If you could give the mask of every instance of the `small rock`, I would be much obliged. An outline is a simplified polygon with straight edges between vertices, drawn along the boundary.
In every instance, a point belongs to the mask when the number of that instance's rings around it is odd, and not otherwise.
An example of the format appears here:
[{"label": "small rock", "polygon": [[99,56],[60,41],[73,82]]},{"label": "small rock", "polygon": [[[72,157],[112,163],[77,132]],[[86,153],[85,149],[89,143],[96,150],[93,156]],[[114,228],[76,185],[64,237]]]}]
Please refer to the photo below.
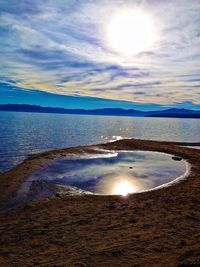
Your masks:
[{"label": "small rock", "polygon": [[181,249],[187,245],[188,244],[184,241],[182,241],[178,244],[177,248],[180,248]]},{"label": "small rock", "polygon": [[172,159],[176,161],[181,161],[182,159],[182,158],[177,156],[173,156]]},{"label": "small rock", "polygon": [[115,209],[116,208],[116,204],[114,203],[109,203],[106,207],[110,209]]}]

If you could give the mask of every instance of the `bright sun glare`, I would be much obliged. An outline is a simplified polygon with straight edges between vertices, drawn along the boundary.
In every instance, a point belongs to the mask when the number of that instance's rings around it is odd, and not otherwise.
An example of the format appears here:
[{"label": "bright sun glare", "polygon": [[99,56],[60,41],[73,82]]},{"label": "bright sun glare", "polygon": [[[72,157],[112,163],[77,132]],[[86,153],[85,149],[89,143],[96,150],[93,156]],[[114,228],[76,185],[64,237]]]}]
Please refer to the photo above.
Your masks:
[{"label": "bright sun glare", "polygon": [[121,195],[126,196],[127,194],[135,192],[135,189],[133,185],[126,181],[122,182],[120,182],[115,185],[113,192],[114,195]]},{"label": "bright sun glare", "polygon": [[151,48],[155,41],[156,36],[155,35],[155,30],[153,22],[151,17],[147,14],[142,11],[138,10],[123,10],[112,17],[110,22],[107,27],[107,33],[108,45],[113,49],[120,54],[128,56],[129,55],[133,55]]}]

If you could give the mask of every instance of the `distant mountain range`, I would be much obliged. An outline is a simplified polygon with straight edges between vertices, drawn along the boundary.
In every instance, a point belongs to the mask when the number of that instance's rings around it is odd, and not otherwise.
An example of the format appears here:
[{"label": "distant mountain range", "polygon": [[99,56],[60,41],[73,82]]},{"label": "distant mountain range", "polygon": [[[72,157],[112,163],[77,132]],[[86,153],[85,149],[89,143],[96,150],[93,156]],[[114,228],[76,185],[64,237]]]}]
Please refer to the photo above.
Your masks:
[{"label": "distant mountain range", "polygon": [[141,111],[133,109],[127,109],[129,110],[118,108],[113,108],[95,109],[91,110],[83,109],[70,109],[51,107],[44,107],[35,105],[19,104],[6,104],[4,105],[0,105],[0,111],[8,111],[23,112],[46,113],[70,114],[89,115],[96,115],[119,116],[124,116],[147,117],[162,117],[185,118],[200,118],[200,110],[179,109],[173,108],[160,111]]}]

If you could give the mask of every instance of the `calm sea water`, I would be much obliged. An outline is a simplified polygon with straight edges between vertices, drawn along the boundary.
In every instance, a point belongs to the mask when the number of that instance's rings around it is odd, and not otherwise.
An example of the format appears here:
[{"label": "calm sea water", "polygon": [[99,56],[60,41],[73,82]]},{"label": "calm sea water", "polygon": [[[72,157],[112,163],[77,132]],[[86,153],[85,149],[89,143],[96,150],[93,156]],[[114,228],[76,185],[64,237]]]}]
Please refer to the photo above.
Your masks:
[{"label": "calm sea water", "polygon": [[62,114],[46,114],[28,113],[6,112],[0,112],[0,172],[6,171],[21,162],[29,154],[52,149],[64,147],[68,147],[98,143],[116,139],[120,137],[131,137],[156,140],[162,140],[185,141],[195,142],[200,141],[200,120],[196,119],[147,118],[125,117],[103,116],[68,115]]}]

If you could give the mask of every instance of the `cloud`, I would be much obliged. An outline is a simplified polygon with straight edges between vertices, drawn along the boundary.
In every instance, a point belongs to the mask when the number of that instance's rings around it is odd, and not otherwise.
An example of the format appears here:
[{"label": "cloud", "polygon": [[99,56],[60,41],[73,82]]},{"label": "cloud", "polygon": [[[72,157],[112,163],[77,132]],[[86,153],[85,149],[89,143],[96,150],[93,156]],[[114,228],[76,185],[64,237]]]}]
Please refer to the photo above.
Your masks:
[{"label": "cloud", "polygon": [[[67,1],[63,0],[52,1],[54,0],[39,1],[23,0],[19,1],[15,0],[2,0],[0,4],[0,33],[1,37],[0,50],[0,77],[5,82],[10,83],[25,89],[34,89],[58,94],[90,96],[121,100],[135,101],[143,103],[169,104],[188,101],[198,104],[200,103],[199,91],[200,85],[200,0],[189,2],[185,0],[165,1],[145,0],[141,1],[121,0],[102,1],[76,0]],[[129,8],[141,8],[151,15],[157,28],[158,39],[153,48],[130,57],[125,57],[118,54],[109,47],[106,38],[106,27],[112,15],[119,11],[119,6]]]}]

